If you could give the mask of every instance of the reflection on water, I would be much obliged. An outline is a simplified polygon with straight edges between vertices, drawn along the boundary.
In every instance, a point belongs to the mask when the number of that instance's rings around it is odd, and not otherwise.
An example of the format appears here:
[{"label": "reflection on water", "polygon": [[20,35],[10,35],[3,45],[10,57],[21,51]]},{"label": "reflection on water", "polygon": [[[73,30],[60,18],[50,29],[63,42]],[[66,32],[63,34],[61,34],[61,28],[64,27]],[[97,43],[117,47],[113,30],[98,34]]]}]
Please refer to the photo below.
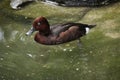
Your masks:
[{"label": "reflection on water", "polygon": [[3,41],[4,39],[4,33],[1,29],[0,27],[0,41]]},{"label": "reflection on water", "polygon": [[[0,80],[119,80],[120,78],[119,76],[120,72],[120,60],[119,55],[120,51],[118,46],[120,46],[119,41],[119,39],[113,39],[106,37],[102,34],[103,32],[93,30],[90,34],[82,38],[82,47],[80,50],[79,48],[76,41],[60,45],[52,46],[47,46],[36,43],[33,38],[34,38],[34,34],[30,37],[25,36],[25,34],[31,26],[31,25],[33,18],[28,15],[26,19],[25,15],[29,12],[26,11],[30,9],[27,8],[23,9],[23,13],[24,12],[27,12],[22,15],[22,10],[21,11],[16,11],[14,10],[12,11],[7,4],[5,9],[1,9],[0,18]],[[61,9],[63,12],[63,9],[68,10],[72,12],[72,9],[75,11],[82,9],[80,8],[75,8],[77,9],[72,8],[71,9],[63,8],[62,9],[58,7],[61,10],[57,10],[59,11],[59,15],[56,15],[61,19],[59,20],[64,21],[63,18],[66,17],[66,20],[75,20],[74,21],[78,20],[78,15],[77,15],[79,12],[72,13],[75,17],[75,19],[71,19],[67,16],[66,15],[72,14],[67,12],[65,14],[61,15],[62,14]],[[54,14],[50,13],[52,14],[47,16],[50,20],[51,18],[50,22],[55,23],[58,19],[54,19]],[[53,12],[58,9],[45,5],[50,11],[50,8]],[[41,6],[37,3],[33,3],[32,6],[36,8],[36,7]],[[4,5],[8,1],[1,1],[0,5],[1,4]],[[43,14],[49,14],[49,12],[44,12],[43,10]],[[40,7],[41,10],[46,8]],[[36,10],[35,11],[38,11],[36,14],[40,13],[39,12],[40,11]],[[35,10],[33,10],[30,11],[33,11],[33,14]],[[21,14],[18,15],[19,12],[21,13]],[[83,16],[83,14],[80,15]]]}]

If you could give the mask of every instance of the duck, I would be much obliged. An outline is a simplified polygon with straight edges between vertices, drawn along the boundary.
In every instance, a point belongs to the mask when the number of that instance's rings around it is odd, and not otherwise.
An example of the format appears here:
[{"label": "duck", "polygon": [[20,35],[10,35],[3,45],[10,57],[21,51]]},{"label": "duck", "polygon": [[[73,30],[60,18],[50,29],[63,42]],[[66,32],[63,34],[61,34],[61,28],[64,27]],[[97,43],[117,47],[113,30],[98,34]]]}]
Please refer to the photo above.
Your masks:
[{"label": "duck", "polygon": [[35,35],[34,40],[38,43],[45,45],[56,45],[66,43],[71,41],[78,40],[78,42],[80,42],[80,38],[85,35],[88,34],[89,30],[97,25],[90,25],[81,23],[69,22],[60,24],[52,25],[51,27],[48,21],[45,17],[41,16],[39,17],[38,17],[34,20],[31,28],[26,34],[28,36],[32,34],[33,32],[37,31],[37,33]]}]

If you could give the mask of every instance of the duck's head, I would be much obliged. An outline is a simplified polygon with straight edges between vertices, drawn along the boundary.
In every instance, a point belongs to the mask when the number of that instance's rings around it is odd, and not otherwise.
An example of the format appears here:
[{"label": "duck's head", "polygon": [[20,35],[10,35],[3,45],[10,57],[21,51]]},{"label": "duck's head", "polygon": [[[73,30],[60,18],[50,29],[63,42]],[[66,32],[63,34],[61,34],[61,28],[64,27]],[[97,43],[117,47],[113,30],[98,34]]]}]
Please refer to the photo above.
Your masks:
[{"label": "duck's head", "polygon": [[31,28],[26,34],[27,36],[30,35],[35,31],[39,31],[41,33],[49,33],[50,31],[49,24],[46,18],[44,17],[40,17],[36,18],[33,22],[33,24]]}]

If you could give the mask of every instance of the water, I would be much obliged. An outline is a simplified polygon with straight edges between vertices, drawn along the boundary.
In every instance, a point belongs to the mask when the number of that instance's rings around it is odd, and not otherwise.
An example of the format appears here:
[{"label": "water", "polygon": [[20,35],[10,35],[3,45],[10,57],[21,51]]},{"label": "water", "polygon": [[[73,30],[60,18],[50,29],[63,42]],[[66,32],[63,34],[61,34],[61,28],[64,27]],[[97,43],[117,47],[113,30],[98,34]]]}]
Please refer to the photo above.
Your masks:
[{"label": "water", "polygon": [[[103,31],[102,33],[96,29],[86,36],[82,38],[82,46],[81,50],[77,45],[77,41],[75,41],[68,43],[60,45],[52,46],[46,46],[36,43],[33,38],[35,34],[29,37],[25,36],[25,34],[29,29],[31,26],[32,22],[34,18],[40,15],[48,16],[50,23],[56,24],[59,20],[62,20],[59,22],[70,21],[76,21],[82,17],[78,17],[78,15],[81,16],[82,14],[77,14],[80,12],[79,11],[83,12],[85,8],[73,8],[69,9],[65,8],[57,7],[56,8],[41,4],[41,5],[37,3],[32,3],[31,6],[26,7],[22,10],[17,11],[12,9],[8,6],[9,2],[7,0],[5,1],[2,0],[0,4],[0,57],[0,80],[119,80],[120,78],[119,76],[120,72],[120,60],[119,55],[120,57],[120,51],[118,46],[120,46],[119,42],[119,38],[115,39],[112,39],[108,37],[104,36]],[[39,9],[40,10],[44,12],[38,13],[40,12],[34,7],[37,7],[37,9],[39,5]],[[69,13],[64,10],[72,11],[70,12],[75,11],[75,13]],[[57,13],[60,13],[57,15],[53,15]],[[53,13],[49,13],[50,10]],[[35,15],[31,15],[35,13],[37,14]],[[71,16],[66,16],[68,15],[73,15]],[[32,9],[32,11],[30,10],[28,9]],[[54,17],[57,16],[57,18]],[[63,13],[62,15],[60,14]]]}]

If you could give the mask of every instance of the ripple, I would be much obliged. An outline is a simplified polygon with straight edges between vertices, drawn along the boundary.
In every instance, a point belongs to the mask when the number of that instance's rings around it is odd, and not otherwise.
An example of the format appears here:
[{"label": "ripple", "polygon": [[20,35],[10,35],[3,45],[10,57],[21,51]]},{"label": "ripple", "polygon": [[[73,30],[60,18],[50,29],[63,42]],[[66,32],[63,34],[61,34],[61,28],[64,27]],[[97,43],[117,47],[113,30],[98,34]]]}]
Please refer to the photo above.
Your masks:
[{"label": "ripple", "polygon": [[67,51],[67,49],[63,49],[63,51]]},{"label": "ripple", "polygon": [[30,57],[33,57],[33,55],[31,54],[26,54]]},{"label": "ripple", "polygon": [[16,31],[12,31],[10,38],[11,42],[13,40],[15,40],[16,36],[18,32],[19,31],[14,30]]},{"label": "ripple", "polygon": [[80,70],[78,69],[80,68],[76,68],[76,71]]},{"label": "ripple", "polygon": [[1,58],[0,58],[1,61],[5,59]]}]

